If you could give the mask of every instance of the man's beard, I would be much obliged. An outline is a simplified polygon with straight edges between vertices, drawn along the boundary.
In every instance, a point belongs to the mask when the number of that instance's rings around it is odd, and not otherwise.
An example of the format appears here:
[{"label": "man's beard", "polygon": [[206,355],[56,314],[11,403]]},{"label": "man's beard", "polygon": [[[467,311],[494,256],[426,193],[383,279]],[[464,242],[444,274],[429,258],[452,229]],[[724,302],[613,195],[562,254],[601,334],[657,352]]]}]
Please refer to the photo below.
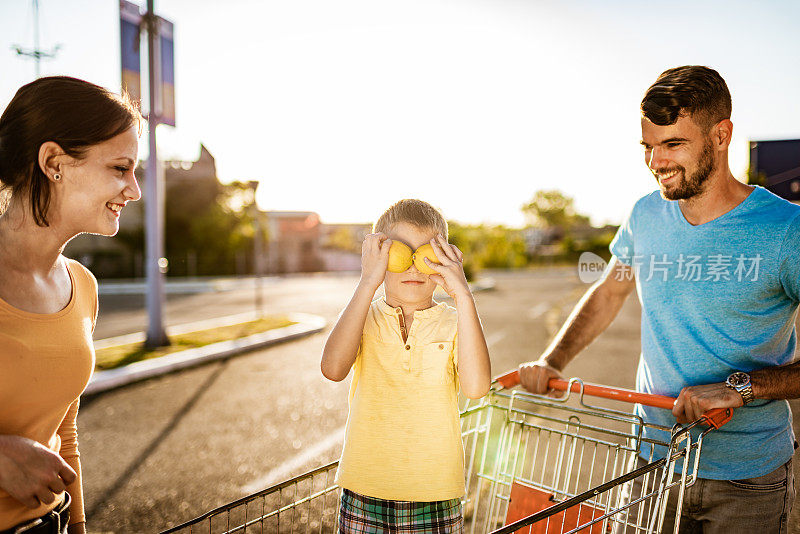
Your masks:
[{"label": "man's beard", "polygon": [[703,186],[713,172],[715,165],[713,154],[713,145],[709,139],[704,146],[698,164],[697,170],[690,176],[686,175],[685,168],[678,166],[672,169],[660,170],[657,172],[662,174],[677,169],[680,173],[682,177],[682,181],[672,188],[661,188],[662,197],[668,200],[685,200],[696,196],[703,192]]}]

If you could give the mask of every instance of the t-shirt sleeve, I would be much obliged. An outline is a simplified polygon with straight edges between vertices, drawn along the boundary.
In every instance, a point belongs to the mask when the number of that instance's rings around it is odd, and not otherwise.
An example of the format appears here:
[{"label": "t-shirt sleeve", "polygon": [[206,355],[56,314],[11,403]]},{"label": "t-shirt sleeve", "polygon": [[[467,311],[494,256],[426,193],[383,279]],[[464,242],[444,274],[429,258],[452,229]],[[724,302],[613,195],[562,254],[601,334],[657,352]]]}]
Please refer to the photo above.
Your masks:
[{"label": "t-shirt sleeve", "polygon": [[633,220],[635,215],[636,208],[635,206],[625,221],[618,230],[609,247],[610,252],[626,265],[631,266],[633,262],[634,252]]},{"label": "t-shirt sleeve", "polygon": [[69,464],[76,473],[77,477],[73,483],[67,486],[66,490],[72,499],[70,507],[70,524],[85,522],[80,457],[78,449],[77,422],[77,416],[79,405],[79,398],[71,404],[57,432],[61,439],[61,445],[59,453],[64,460]]},{"label": "t-shirt sleeve", "polygon": [[795,302],[800,302],[800,213],[793,218],[788,228],[781,247],[780,262],[780,280],[783,287],[788,296]]}]

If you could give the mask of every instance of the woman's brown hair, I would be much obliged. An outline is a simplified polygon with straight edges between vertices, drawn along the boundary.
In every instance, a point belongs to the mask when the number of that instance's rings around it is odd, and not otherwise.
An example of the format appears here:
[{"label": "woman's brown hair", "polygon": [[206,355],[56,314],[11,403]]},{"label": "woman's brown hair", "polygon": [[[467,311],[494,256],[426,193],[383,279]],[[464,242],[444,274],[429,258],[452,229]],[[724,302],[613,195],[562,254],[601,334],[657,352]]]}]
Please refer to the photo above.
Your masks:
[{"label": "woman's brown hair", "polygon": [[54,142],[68,155],[81,160],[89,147],[104,142],[136,126],[141,128],[142,118],[137,108],[125,94],[121,96],[95,84],[71,77],[55,76],[41,78],[23,86],[19,89],[0,117],[0,191],[10,190],[12,196],[20,194],[28,196],[34,220],[39,226],[48,226],[47,214],[51,195],[49,180],[38,164],[39,151],[42,144],[49,141]]}]

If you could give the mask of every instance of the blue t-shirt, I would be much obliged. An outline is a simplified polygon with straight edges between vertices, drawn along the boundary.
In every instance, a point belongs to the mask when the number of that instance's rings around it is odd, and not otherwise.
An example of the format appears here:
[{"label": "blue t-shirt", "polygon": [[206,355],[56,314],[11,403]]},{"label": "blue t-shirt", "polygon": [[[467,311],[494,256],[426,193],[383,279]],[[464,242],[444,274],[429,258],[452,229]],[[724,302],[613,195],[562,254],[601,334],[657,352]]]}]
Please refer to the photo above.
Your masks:
[{"label": "blue t-shirt", "polygon": [[[665,201],[657,191],[640,199],[610,245],[611,253],[636,271],[636,285],[642,309],[641,328],[642,353],[637,372],[637,390],[676,397],[685,386],[724,382],[732,371],[749,371],[791,363],[796,347],[795,321],[800,300],[800,208],[757,186],[742,203],[713,221],[695,227],[688,223],[680,210],[678,201]],[[792,457],[794,440],[790,409],[787,400],[757,400],[734,411],[733,419],[721,429],[710,432],[703,440],[699,476],[703,478],[733,480],[765,475]],[[638,406],[635,411],[647,421],[670,427],[676,422],[669,410]],[[646,429],[646,436],[664,441],[664,432]],[[656,457],[664,456],[664,449],[657,447]],[[649,456],[649,445],[640,454]]]}]

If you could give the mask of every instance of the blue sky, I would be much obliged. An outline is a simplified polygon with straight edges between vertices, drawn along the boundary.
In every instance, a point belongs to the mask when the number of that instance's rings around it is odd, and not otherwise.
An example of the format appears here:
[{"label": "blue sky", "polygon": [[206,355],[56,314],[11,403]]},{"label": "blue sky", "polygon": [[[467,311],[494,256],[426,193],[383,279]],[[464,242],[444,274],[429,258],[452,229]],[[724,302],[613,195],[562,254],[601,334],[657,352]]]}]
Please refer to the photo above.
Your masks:
[{"label": "blue sky", "polygon": [[[683,64],[706,64],[718,70],[728,82],[733,98],[734,135],[730,164],[736,177],[745,176],[748,140],[800,138],[800,110],[797,106],[800,2],[682,1],[655,3],[635,1],[409,0],[324,0],[260,1],[156,0],[156,11],[175,23],[177,128],[158,127],[163,155],[193,159],[202,140],[216,158],[222,181],[260,179],[259,203],[263,209],[316,210],[325,222],[369,221],[398,198],[419,197],[438,205],[450,219],[523,225],[520,207],[538,189],[560,189],[574,197],[579,210],[592,216],[594,223],[621,222],[637,198],[656,187],[642,160],[638,105],[644,91],[664,69]],[[116,89],[120,88],[118,8],[115,0],[40,0],[42,46],[63,45],[57,59],[43,63],[42,74],[70,74]],[[18,87],[33,78],[33,64],[14,55],[11,44],[33,45],[30,0],[0,0],[0,108],[4,107]]]}]

